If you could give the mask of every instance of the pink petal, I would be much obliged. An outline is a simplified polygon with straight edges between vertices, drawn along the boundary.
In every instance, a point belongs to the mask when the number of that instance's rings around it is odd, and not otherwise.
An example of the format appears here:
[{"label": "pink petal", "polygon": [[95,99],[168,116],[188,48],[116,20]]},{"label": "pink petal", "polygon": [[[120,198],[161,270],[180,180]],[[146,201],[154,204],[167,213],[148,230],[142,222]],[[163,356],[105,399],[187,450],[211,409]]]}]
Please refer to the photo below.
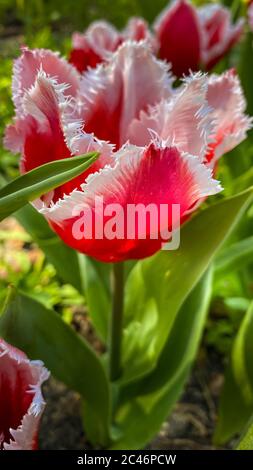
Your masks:
[{"label": "pink petal", "polygon": [[4,146],[9,150],[14,153],[20,153],[23,151],[24,139],[25,135],[29,132],[29,129],[33,127],[33,119],[30,115],[22,118],[16,118],[13,124],[8,125],[5,130],[4,140]]},{"label": "pink petal", "polygon": [[184,74],[188,74],[190,70],[195,71],[199,69],[199,66],[201,57],[202,35],[196,9],[186,0],[177,0],[165,10],[155,22],[155,29],[160,46],[160,57],[172,63],[172,70],[177,76],[181,76]]},{"label": "pink petal", "polygon": [[34,83],[39,70],[42,69],[50,76],[57,79],[59,83],[68,83],[68,95],[76,96],[79,85],[79,77],[74,67],[73,67],[66,61],[58,56],[58,54],[48,50],[40,49],[29,50],[25,46],[22,50],[22,55],[16,60],[14,64],[12,88],[13,100],[18,114],[23,114],[22,102],[25,91],[29,89]]},{"label": "pink petal", "polygon": [[23,100],[23,108],[25,115],[33,118],[31,125],[24,136],[23,157],[21,164],[22,171],[26,172],[45,163],[70,156],[70,152],[65,142],[62,123],[62,112],[61,105],[63,108],[66,101],[64,96],[65,86],[57,84],[57,81],[50,78],[41,70],[38,74],[33,87],[25,93]]},{"label": "pink petal", "polygon": [[199,10],[199,15],[204,31],[204,43],[202,53],[202,61],[208,71],[209,70],[216,65],[219,61],[239,40],[243,31],[244,21],[243,19],[239,19],[233,26],[231,17],[230,10],[224,7],[217,5],[209,5],[200,9]]},{"label": "pink petal", "polygon": [[69,62],[81,73],[90,67],[96,67],[99,63],[103,62],[103,58],[96,53],[90,44],[86,36],[79,33],[74,33],[73,38],[73,47],[70,53]]},{"label": "pink petal", "polygon": [[231,20],[230,15],[230,11],[226,8],[222,7],[219,5],[210,5],[210,4],[203,7],[198,10],[198,14],[200,15],[200,19],[205,31],[206,35],[206,45],[207,49],[208,49],[220,42],[224,40],[224,37]]},{"label": "pink petal", "polygon": [[189,77],[181,88],[178,88],[173,98],[167,101],[163,101],[156,106],[152,108],[146,113],[142,113],[139,120],[134,120],[131,125],[129,131],[129,140],[136,145],[147,145],[150,140],[150,134],[156,135],[165,142],[174,143],[183,151],[202,158],[205,154],[210,141],[210,137],[213,132],[214,122],[214,116],[207,102],[207,94],[208,80],[206,76],[198,73]]},{"label": "pink petal", "polygon": [[[103,197],[103,209],[110,204],[120,204],[124,211],[124,219],[126,224],[127,205],[132,204],[142,204],[146,207],[150,204],[154,204],[159,210],[160,204],[166,204],[170,209],[173,204],[180,204],[180,215],[182,220],[197,201],[208,195],[214,194],[221,189],[218,183],[211,176],[211,172],[195,157],[182,153],[175,147],[163,148],[152,144],[146,149],[127,145],[118,152],[115,166],[105,168],[91,176],[82,187],[82,191],[75,191],[50,208],[45,208],[41,211],[48,219],[54,229],[65,242],[75,249],[106,262],[113,262],[122,260],[149,256],[161,248],[162,241],[158,234],[156,239],[152,238],[154,234],[147,223],[147,228],[141,235],[147,239],[135,238],[131,239],[127,236],[126,225],[121,239],[117,238],[110,241],[105,235],[100,240],[94,236],[94,218],[93,222],[93,239],[85,238],[77,239],[72,232],[73,226],[77,219],[73,211],[77,209],[84,213],[86,218],[89,210],[103,221],[102,208],[97,209],[95,202],[96,197]],[[169,226],[164,227],[165,220],[161,220],[160,225],[163,229]],[[104,223],[109,220],[105,217]]]},{"label": "pink petal", "polygon": [[94,132],[97,138],[114,143],[118,149],[127,140],[128,130],[132,120],[139,117],[141,110],[147,110],[148,106],[156,104],[162,99],[171,95],[171,77],[165,65],[154,57],[150,49],[145,43],[125,42],[117,51],[107,65],[99,66],[94,70],[90,70],[83,75],[80,89],[81,117],[85,124],[85,132],[90,133]]},{"label": "pink petal", "polygon": [[125,37],[131,40],[137,41],[145,40],[149,35],[149,30],[147,22],[142,18],[134,17],[129,20],[127,25],[125,29]]},{"label": "pink petal", "polygon": [[207,160],[213,163],[225,153],[231,150],[244,140],[247,132],[252,127],[252,121],[249,117],[245,115],[246,104],[238,77],[232,69],[220,76],[212,75],[209,79],[207,98],[209,104],[214,110],[214,115],[216,122],[215,132],[212,137],[214,142],[209,146],[210,149],[206,156]]},{"label": "pink petal", "polygon": [[110,53],[114,52],[122,41],[123,37],[118,32],[112,25],[105,21],[94,21],[84,34],[74,33],[72,41],[73,45],[70,55],[70,61],[81,73],[90,67],[96,67],[96,65],[110,58]]},{"label": "pink petal", "polygon": [[41,392],[41,386],[44,381],[48,379],[49,373],[40,361],[29,361],[23,352],[9,345],[0,338],[0,398],[1,402],[0,413],[0,435],[2,439],[0,446],[8,450],[31,450],[37,447],[37,438],[39,423],[45,404]]},{"label": "pink petal", "polygon": [[128,22],[124,31],[123,30],[123,35],[125,40],[129,39],[138,42],[144,40],[146,40],[152,49],[152,50],[155,54],[158,50],[158,44],[155,37],[153,35],[150,31],[149,28],[148,23],[142,18],[136,17],[132,17]]},{"label": "pink petal", "polygon": [[109,58],[108,52],[115,52],[122,40],[121,36],[115,28],[109,23],[105,21],[96,21],[91,24],[86,33],[86,37],[88,38],[89,43],[93,48],[97,55],[104,59]]},{"label": "pink petal", "polygon": [[73,103],[64,94],[66,87],[55,80],[49,77],[41,70],[37,76],[34,86],[23,96],[23,107],[24,115],[22,119],[17,119],[14,125],[7,127],[5,139],[5,145],[13,150],[22,151],[22,156],[20,165],[22,172],[26,172],[48,162],[64,158],[69,158],[72,153],[76,155],[93,151],[98,151],[102,154],[95,164],[90,167],[88,171],[57,189],[51,195],[51,199],[43,197],[43,200],[49,204],[52,198],[55,202],[65,194],[69,194],[72,190],[79,187],[85,180],[90,173],[98,170],[110,161],[112,149],[108,144],[98,141],[91,136],[85,135],[82,131],[82,124],[74,113]]}]

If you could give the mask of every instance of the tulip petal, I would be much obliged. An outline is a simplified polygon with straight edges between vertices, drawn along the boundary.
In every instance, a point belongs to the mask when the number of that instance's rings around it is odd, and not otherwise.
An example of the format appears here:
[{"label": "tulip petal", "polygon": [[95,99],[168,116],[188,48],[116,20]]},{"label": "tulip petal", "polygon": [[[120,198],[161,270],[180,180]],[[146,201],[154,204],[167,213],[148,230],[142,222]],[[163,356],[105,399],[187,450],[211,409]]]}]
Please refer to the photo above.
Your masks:
[{"label": "tulip petal", "polygon": [[183,0],[176,0],[173,4],[168,7],[157,19],[154,26],[159,41],[160,47],[159,53],[161,58],[166,60],[172,63],[172,71],[177,76],[181,76],[190,72],[188,71],[198,71],[201,57],[202,34],[196,9],[187,1]]},{"label": "tulip petal", "polygon": [[86,36],[91,47],[94,49],[95,53],[103,59],[110,58],[110,54],[107,53],[111,53],[115,51],[121,42],[121,37],[117,30],[109,23],[105,21],[94,21],[86,31]]},{"label": "tulip petal", "polygon": [[136,17],[132,17],[128,22],[124,31],[124,35],[127,39],[135,41],[139,41],[147,39],[149,36],[149,30],[147,22],[142,18]]},{"label": "tulip petal", "polygon": [[[102,261],[112,262],[133,258],[139,258],[148,256],[161,248],[161,239],[158,234],[154,239],[150,227],[140,238],[129,239],[126,230],[127,221],[126,217],[128,205],[132,204],[137,205],[142,204],[146,207],[150,204],[155,205],[158,209],[162,203],[170,207],[174,204],[180,204],[180,214],[181,220],[188,213],[197,201],[206,196],[219,192],[221,188],[218,182],[212,179],[212,173],[197,158],[181,152],[175,147],[158,147],[157,143],[150,145],[147,149],[126,145],[117,154],[117,159],[114,167],[107,167],[89,177],[86,184],[82,185],[82,191],[74,191],[69,195],[49,208],[44,208],[40,211],[47,217],[54,229],[66,243],[78,250]],[[104,234],[101,239],[94,236],[94,225],[92,229],[93,238],[79,239],[75,236],[74,227],[79,213],[84,212],[86,218],[90,211],[103,221],[103,210],[111,204],[117,204],[123,209],[125,225],[122,239],[109,240]],[[97,208],[95,199],[103,196],[103,205]],[[164,228],[162,219],[159,226]]]},{"label": "tulip petal", "polygon": [[214,127],[214,118],[212,110],[207,101],[207,92],[208,80],[206,76],[200,73],[196,73],[188,77],[185,81],[184,85],[180,88],[172,99],[168,101],[163,101],[156,106],[150,109],[148,113],[142,113],[139,120],[134,120],[131,125],[129,131],[129,140],[136,145],[147,145],[150,140],[150,134],[156,134],[162,141],[173,143],[183,151],[203,158],[211,141],[210,137],[213,133]]},{"label": "tulip petal", "polygon": [[34,127],[34,122],[32,116],[25,116],[20,119],[15,117],[14,123],[7,126],[5,130],[4,138],[3,140],[5,148],[9,150],[14,153],[22,153],[23,149],[25,135],[30,132],[28,131]]},{"label": "tulip petal", "polygon": [[138,41],[146,40],[150,45],[153,51],[157,53],[158,45],[156,40],[149,30],[148,23],[142,18],[134,17],[129,20],[125,29],[121,32],[117,31],[111,24],[105,21],[94,21],[83,34],[77,33],[73,33],[72,42],[73,47],[70,53],[70,57],[69,61],[76,67],[79,72],[85,71],[89,68],[95,68],[99,63],[108,61],[111,57],[111,53],[115,52],[120,45],[127,40]]},{"label": "tulip petal", "polygon": [[21,162],[21,169],[24,173],[45,163],[70,156],[70,152],[65,142],[62,123],[62,116],[63,112],[60,106],[65,107],[67,102],[64,94],[66,87],[48,76],[41,70],[37,75],[34,84],[29,90],[25,92],[22,103],[25,116],[29,116],[30,121],[30,126],[24,135],[23,152],[23,156]]},{"label": "tulip petal", "polygon": [[0,397],[1,401],[0,418],[0,434],[2,437],[2,447],[7,450],[31,450],[37,448],[37,438],[39,422],[45,405],[41,391],[41,385],[49,378],[49,373],[40,361],[29,361],[24,353],[7,344],[4,340],[0,339]]},{"label": "tulip petal", "polygon": [[215,66],[219,61],[231,48],[240,38],[243,31],[244,21],[243,19],[239,19],[236,24],[232,25],[230,10],[219,5],[208,5],[198,10],[199,17],[203,27],[204,35],[204,42],[201,59],[207,71]]},{"label": "tulip petal", "polygon": [[157,54],[158,48],[158,43],[156,39],[150,31],[149,28],[148,24],[143,18],[137,17],[132,17],[128,22],[123,32],[123,36],[125,40],[130,40],[138,42],[141,41],[145,40],[150,46],[151,47],[153,52]]},{"label": "tulip petal", "polygon": [[68,95],[75,96],[79,86],[79,77],[77,72],[74,67],[66,61],[58,56],[58,54],[49,50],[41,49],[35,49],[31,50],[26,47],[22,47],[22,54],[14,63],[12,88],[13,98],[17,114],[23,114],[23,98],[24,94],[34,83],[38,73],[42,69],[49,75],[54,78],[56,78],[59,83],[68,83]]},{"label": "tulip petal", "polygon": [[115,51],[122,41],[123,39],[116,29],[109,23],[105,21],[94,21],[89,27],[86,32],[82,34],[78,33],[74,33],[72,40],[73,47],[70,54],[70,62],[76,67],[79,72],[82,72],[86,70],[90,67],[96,67],[96,65],[110,58],[111,53]]},{"label": "tulip petal", "polygon": [[127,41],[119,47],[109,64],[99,66],[95,69],[90,70],[83,75],[80,88],[80,102],[83,109],[81,117],[85,123],[85,130],[88,134],[93,132],[99,139],[111,142],[118,148],[127,141],[128,128],[132,120],[139,117],[141,110],[147,110],[148,106],[156,104],[162,99],[171,96],[171,84],[172,78],[165,64],[154,57],[148,45],[144,42],[135,42]]},{"label": "tulip petal", "polygon": [[79,187],[92,172],[97,171],[106,164],[110,163],[111,159],[112,147],[105,142],[101,142],[90,135],[84,134],[82,130],[82,123],[75,114],[72,105],[72,101],[64,95],[66,88],[65,84],[60,84],[54,79],[48,76],[41,70],[38,74],[34,84],[24,95],[22,104],[25,115],[22,119],[17,119],[14,125],[9,126],[6,131],[5,142],[6,147],[22,152],[22,156],[20,166],[22,172],[26,172],[48,162],[64,158],[68,158],[73,154],[77,155],[93,151],[97,151],[101,153],[101,157],[83,174],[53,191],[50,198],[46,198],[49,204],[52,198],[56,200],[65,194],[69,194],[72,190]]},{"label": "tulip petal", "polygon": [[79,47],[75,46],[73,48],[70,52],[69,62],[81,73],[90,67],[95,67],[104,60],[99,56],[98,56],[90,45],[86,37],[78,33],[73,34],[73,44],[79,44]]},{"label": "tulip petal", "polygon": [[214,142],[210,145],[210,149],[206,156],[207,161],[213,163],[225,153],[231,150],[244,140],[247,132],[252,126],[252,119],[245,115],[246,103],[240,84],[239,78],[233,70],[231,70],[219,76],[215,75],[210,76],[208,85],[207,98],[209,106],[213,108],[216,122],[215,133],[212,137]]}]

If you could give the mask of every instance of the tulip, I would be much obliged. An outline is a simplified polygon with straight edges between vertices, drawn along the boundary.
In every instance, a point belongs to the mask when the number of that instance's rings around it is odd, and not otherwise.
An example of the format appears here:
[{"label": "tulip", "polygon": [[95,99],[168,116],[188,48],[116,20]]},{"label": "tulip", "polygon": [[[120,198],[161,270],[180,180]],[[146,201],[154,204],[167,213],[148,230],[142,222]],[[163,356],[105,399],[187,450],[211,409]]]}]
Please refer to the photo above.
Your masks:
[{"label": "tulip", "polygon": [[37,449],[38,443],[38,432],[40,420],[44,409],[45,403],[42,396],[41,387],[44,381],[48,379],[49,373],[40,361],[29,361],[24,353],[8,344],[2,339],[0,339],[0,400],[1,404],[0,411],[0,449],[13,450],[33,450]]},{"label": "tulip", "polygon": [[148,29],[148,25],[144,19],[136,17],[130,19],[124,31],[120,32],[109,23],[105,21],[94,21],[84,33],[74,33],[72,39],[72,48],[70,54],[70,61],[80,73],[90,67],[93,68],[98,64],[107,61],[110,57],[111,53],[115,52],[124,40],[129,40],[140,41],[146,39],[155,50],[155,41]]},{"label": "tulip", "polygon": [[160,58],[172,63],[172,69],[174,74],[179,77],[192,71],[196,71],[202,68],[208,71],[214,67],[239,40],[243,30],[243,21],[241,18],[234,26],[231,21],[230,10],[220,5],[209,5],[199,8],[194,7],[191,3],[186,0],[174,0],[157,19],[154,26],[159,44],[159,54]]},{"label": "tulip", "polygon": [[[177,222],[182,223],[203,199],[220,191],[222,186],[212,176],[213,169],[221,155],[235,147],[245,138],[252,121],[244,114],[246,106],[238,78],[233,71],[209,77],[199,72],[188,77],[181,86],[173,90],[171,73],[163,61],[157,60],[145,42],[125,41],[105,64],[101,64],[79,76],[73,67],[50,51],[25,49],[14,65],[13,96],[16,112],[15,122],[6,129],[5,145],[13,151],[21,153],[20,171],[25,172],[44,163],[62,158],[67,158],[97,150],[100,156],[85,173],[34,202],[35,207],[46,217],[51,226],[68,245],[101,261],[112,262],[148,257],[160,249],[165,238],[154,232],[147,214],[143,216],[140,236],[129,237],[125,229],[128,208],[142,203],[146,208],[151,204],[159,209],[164,204],[168,209],[168,213],[160,215],[162,232],[172,229],[171,210],[173,205],[181,206]],[[123,211],[120,215],[123,227],[120,234],[114,237],[105,236],[105,229],[113,221],[105,209],[114,204],[119,204]],[[91,235],[85,234],[82,226],[91,225]],[[95,236],[97,220],[103,232]],[[95,204],[99,197],[102,204]]]}]

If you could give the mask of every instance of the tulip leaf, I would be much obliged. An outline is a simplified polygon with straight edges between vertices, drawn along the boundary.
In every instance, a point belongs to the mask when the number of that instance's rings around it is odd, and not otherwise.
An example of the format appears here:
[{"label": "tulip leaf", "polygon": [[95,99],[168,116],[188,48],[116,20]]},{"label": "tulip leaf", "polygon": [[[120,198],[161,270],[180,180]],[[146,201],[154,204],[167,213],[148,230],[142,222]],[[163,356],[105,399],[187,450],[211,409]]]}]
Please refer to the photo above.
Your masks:
[{"label": "tulip leaf", "polygon": [[253,450],[253,423],[251,419],[251,422],[247,430],[244,434],[237,447],[237,450]]},{"label": "tulip leaf", "polygon": [[238,195],[221,201],[200,212],[183,226],[181,230],[181,241],[180,248],[176,251],[162,251],[148,259],[138,262],[129,275],[126,286],[125,319],[123,349],[122,353],[123,363],[122,382],[128,382],[137,379],[154,368],[163,349],[176,317],[177,313],[187,296],[201,277],[226,238],[252,199],[253,193],[253,188]]},{"label": "tulip leaf", "polygon": [[[252,82],[251,78],[253,63],[253,56],[252,49],[253,35],[250,30],[244,38],[244,41],[241,48],[240,61],[237,68],[240,78],[246,99],[247,105],[247,111],[251,116],[253,112],[253,97]],[[252,138],[252,130],[250,134]]]},{"label": "tulip leaf", "polygon": [[243,430],[253,412],[253,364],[252,360],[253,356],[253,302],[252,302],[242,322],[232,348],[230,363],[226,372],[224,387],[222,393],[220,402],[219,417],[217,428],[215,434],[215,443],[222,444],[228,440],[235,434]]},{"label": "tulip leaf", "polygon": [[253,235],[243,240],[241,240],[224,249],[217,257],[215,264],[215,268],[218,273],[230,272],[233,270],[241,269],[244,266],[248,264],[253,262]]},{"label": "tulip leaf", "polygon": [[[248,165],[249,169],[241,174],[240,176],[236,178],[231,182],[229,190],[232,191],[231,195],[235,193],[240,192],[251,186],[253,183],[253,168],[251,167],[251,163],[253,159],[252,145],[245,153],[243,149],[242,151],[243,153],[249,156],[249,152],[250,153],[251,161],[246,163],[250,163],[250,165]],[[242,145],[239,146],[242,147]]]},{"label": "tulip leaf", "polygon": [[83,276],[85,292],[85,296],[92,322],[101,338],[105,343],[107,337],[109,316],[111,309],[110,275],[111,267],[109,263],[102,263],[87,256],[83,258]]},{"label": "tulip leaf", "polygon": [[109,433],[110,401],[109,385],[104,368],[100,359],[91,348],[86,341],[82,338],[53,311],[48,309],[42,304],[25,294],[12,289],[8,297],[6,304],[0,317],[0,336],[10,343],[24,351],[30,359],[41,359],[54,376],[79,393],[89,404],[93,411],[93,419],[96,420],[98,436],[98,441],[106,445]]},{"label": "tulip leaf", "polygon": [[187,298],[178,313],[177,317],[155,369],[148,376],[131,386],[126,387],[121,393],[120,405],[116,417],[116,423],[122,432],[122,438],[115,442],[113,448],[120,449],[139,449],[149,442],[158,431],[182,392],[186,380],[197,352],[204,327],[211,296],[212,278],[212,270],[209,270],[203,277]]},{"label": "tulip leaf", "polygon": [[81,294],[84,294],[84,285],[82,259],[83,256],[65,244],[50,228],[45,218],[29,204],[27,204],[14,214],[15,217],[18,221],[31,236],[33,240],[40,248],[44,253],[50,263],[52,263],[55,268],[58,275],[64,283],[72,284]]},{"label": "tulip leaf", "polygon": [[20,176],[8,184],[0,190],[0,221],[19,209],[29,202],[61,185],[69,181],[87,170],[98,157],[98,153],[88,153],[90,154],[65,159],[47,163],[28,172]]},{"label": "tulip leaf", "polygon": [[96,330],[103,341],[106,341],[108,326],[108,316],[111,309],[111,301],[109,281],[110,281],[110,263],[101,263],[74,250],[68,246],[51,230],[44,217],[40,214],[30,205],[27,205],[14,214],[17,219],[45,254],[47,258],[54,266],[59,276],[63,281],[72,285],[82,294],[85,294],[85,298],[89,311],[89,315]]}]

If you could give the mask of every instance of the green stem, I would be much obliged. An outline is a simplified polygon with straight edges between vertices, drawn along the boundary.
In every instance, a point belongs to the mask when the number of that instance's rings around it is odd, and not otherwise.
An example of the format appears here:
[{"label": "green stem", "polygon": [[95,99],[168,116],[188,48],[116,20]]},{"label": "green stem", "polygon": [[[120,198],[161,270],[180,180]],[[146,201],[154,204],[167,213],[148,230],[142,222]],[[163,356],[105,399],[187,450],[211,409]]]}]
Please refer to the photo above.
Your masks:
[{"label": "green stem", "polygon": [[109,340],[109,370],[110,380],[113,381],[117,380],[119,378],[121,370],[121,346],[122,340],[123,320],[124,298],[124,263],[113,263],[113,300],[110,325]]},{"label": "green stem", "polygon": [[241,11],[242,7],[242,3],[241,0],[234,0],[231,6],[231,12],[233,20],[235,21],[239,16],[242,12]]}]

